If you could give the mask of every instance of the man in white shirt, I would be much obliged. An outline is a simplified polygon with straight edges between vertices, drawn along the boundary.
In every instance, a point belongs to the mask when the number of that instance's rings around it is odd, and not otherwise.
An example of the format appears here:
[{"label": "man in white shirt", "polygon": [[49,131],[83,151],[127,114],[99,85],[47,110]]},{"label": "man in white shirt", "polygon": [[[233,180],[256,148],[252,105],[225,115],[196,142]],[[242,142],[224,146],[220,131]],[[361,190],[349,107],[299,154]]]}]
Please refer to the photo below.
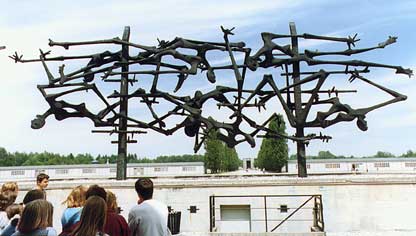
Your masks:
[{"label": "man in white shirt", "polygon": [[135,189],[138,195],[138,205],[135,206],[130,210],[128,218],[128,223],[130,230],[132,236],[166,236],[170,235],[167,225],[168,213],[167,206],[163,203],[156,200],[152,199],[153,195],[153,182],[148,178],[139,178],[135,184]]}]

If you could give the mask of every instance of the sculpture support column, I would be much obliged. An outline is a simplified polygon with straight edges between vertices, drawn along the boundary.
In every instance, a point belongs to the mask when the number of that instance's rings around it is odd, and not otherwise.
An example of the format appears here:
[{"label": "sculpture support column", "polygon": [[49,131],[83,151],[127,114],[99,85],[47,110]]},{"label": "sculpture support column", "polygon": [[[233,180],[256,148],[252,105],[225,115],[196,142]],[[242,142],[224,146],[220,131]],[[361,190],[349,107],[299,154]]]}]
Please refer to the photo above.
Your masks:
[{"label": "sculpture support column", "polygon": [[[295,114],[296,120],[296,137],[303,138],[304,136],[304,124],[305,118],[304,112],[302,108],[302,93],[301,86],[300,84],[294,87]],[[299,177],[307,177],[305,145],[303,141],[299,140],[297,142],[297,152],[298,174]],[[298,50],[298,40],[295,23],[290,21],[289,28],[290,26],[291,40],[292,47],[291,49],[294,56],[295,57],[299,55]],[[297,61],[292,63],[292,76],[294,84],[299,83],[300,79],[300,68],[299,61]]]},{"label": "sculpture support column", "polygon": [[[117,170],[116,180],[125,180],[127,177],[126,169],[127,171],[127,125],[128,97],[127,99],[128,91],[128,75],[129,67],[127,63],[129,58],[129,49],[128,45],[122,45],[122,63],[126,63],[122,67],[122,71],[120,87],[120,114],[122,115],[119,119],[118,147]],[[124,30],[123,36],[122,40],[128,42],[130,35],[130,27],[126,26]]]}]

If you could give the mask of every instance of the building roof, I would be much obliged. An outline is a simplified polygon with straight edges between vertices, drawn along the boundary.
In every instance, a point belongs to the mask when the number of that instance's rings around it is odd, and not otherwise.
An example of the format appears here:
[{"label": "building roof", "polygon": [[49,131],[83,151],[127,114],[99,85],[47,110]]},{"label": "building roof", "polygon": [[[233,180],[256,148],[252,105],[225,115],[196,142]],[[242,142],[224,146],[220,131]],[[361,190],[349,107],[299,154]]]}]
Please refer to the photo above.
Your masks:
[{"label": "building roof", "polygon": [[[116,164],[84,164],[80,165],[53,165],[31,166],[16,166],[4,167],[0,167],[0,170],[11,170],[32,169],[38,169],[36,170],[45,169],[69,169],[90,168],[116,168]],[[131,163],[127,164],[127,167],[159,167],[164,166],[162,167],[169,166],[204,166],[204,162],[172,162],[168,163]]]},{"label": "building roof", "polygon": [[[416,157],[408,158],[392,157],[388,157],[390,158],[352,158],[332,159],[307,159],[306,162],[309,163],[337,163],[346,162],[350,163],[365,162],[416,162]],[[289,160],[288,163],[295,163],[298,161],[296,160]]]}]

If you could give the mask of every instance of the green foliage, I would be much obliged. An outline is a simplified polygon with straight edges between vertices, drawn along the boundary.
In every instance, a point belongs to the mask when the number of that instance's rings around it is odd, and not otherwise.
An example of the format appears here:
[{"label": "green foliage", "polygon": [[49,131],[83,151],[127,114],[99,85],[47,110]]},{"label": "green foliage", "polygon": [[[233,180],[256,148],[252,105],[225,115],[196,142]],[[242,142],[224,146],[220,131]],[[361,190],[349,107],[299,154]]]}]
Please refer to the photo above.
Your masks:
[{"label": "green foliage", "polygon": [[379,151],[373,156],[375,157],[384,158],[391,157],[395,157],[395,155],[389,152]]},{"label": "green foliage", "polygon": [[223,155],[222,160],[224,160],[224,162],[221,169],[224,171],[233,171],[238,170],[238,169],[240,165],[240,160],[236,151],[235,148],[230,148],[226,145],[224,143],[223,148],[224,148],[223,152]]},{"label": "green foliage", "polygon": [[[7,152],[5,148],[0,147],[0,166],[21,166],[44,165],[63,165],[86,164],[92,164],[93,162],[101,164],[110,163],[116,163],[117,159],[117,155],[99,155],[95,158],[90,154],[78,154],[74,156],[72,153],[65,155],[47,152],[37,153],[23,153],[19,152],[11,153]],[[202,155],[188,155],[166,156],[160,156],[155,159],[141,158],[137,158],[137,154],[129,154],[127,157],[129,163],[155,163],[178,162],[203,162],[204,159]]]},{"label": "green foliage", "polygon": [[416,157],[416,152],[411,151],[413,150],[408,150],[407,152],[401,155],[401,157]]},{"label": "green foliage", "polygon": [[337,157],[337,156],[333,154],[329,151],[319,151],[318,154],[318,159],[333,159]]},{"label": "green foliage", "polygon": [[[254,163],[256,167],[263,169],[263,168],[268,171],[281,172],[282,168],[287,164],[288,154],[288,149],[287,140],[283,138],[282,139],[270,138],[265,138],[262,142],[259,153],[258,154],[257,159]],[[283,121],[283,116],[279,114],[269,122],[269,129],[276,133],[285,134],[286,129],[284,119]]]},{"label": "green foliage", "polygon": [[206,151],[204,156],[204,160],[205,168],[211,170],[211,173],[217,173],[227,171],[233,171],[238,170],[239,166],[242,166],[242,162],[239,158],[235,148],[230,148],[224,143],[218,139],[217,134],[218,136],[218,131],[211,130],[209,133],[205,141],[204,146]]},{"label": "green foliage", "polygon": [[204,157],[205,168],[211,170],[211,173],[216,173],[220,172],[221,168],[221,160],[223,156],[222,153],[224,149],[223,146],[222,142],[217,138],[217,131],[211,131],[207,136],[204,145],[206,151]]}]

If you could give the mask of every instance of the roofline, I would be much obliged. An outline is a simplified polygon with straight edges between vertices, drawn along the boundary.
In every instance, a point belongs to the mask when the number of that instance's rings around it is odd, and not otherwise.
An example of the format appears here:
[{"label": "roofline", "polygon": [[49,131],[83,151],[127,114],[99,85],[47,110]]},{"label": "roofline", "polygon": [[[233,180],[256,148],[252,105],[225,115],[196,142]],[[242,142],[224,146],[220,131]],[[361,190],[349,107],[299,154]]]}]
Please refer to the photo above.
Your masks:
[{"label": "roofline", "polygon": [[[409,161],[413,162],[416,161],[416,157],[403,158],[397,157],[390,157],[388,158],[349,158],[329,159],[306,159],[307,163],[323,163],[334,162],[338,163],[343,162],[391,162],[402,162]],[[288,163],[297,163],[297,160],[288,160]]]},{"label": "roofline", "polygon": [[[53,165],[31,166],[16,166],[0,167],[0,170],[19,170],[23,168],[26,169],[38,169],[36,170],[43,169],[67,169],[88,168],[116,168],[116,164],[83,164],[79,165]],[[175,166],[204,166],[204,162],[169,162],[167,163],[129,163],[128,162],[127,167],[146,167]]]}]

